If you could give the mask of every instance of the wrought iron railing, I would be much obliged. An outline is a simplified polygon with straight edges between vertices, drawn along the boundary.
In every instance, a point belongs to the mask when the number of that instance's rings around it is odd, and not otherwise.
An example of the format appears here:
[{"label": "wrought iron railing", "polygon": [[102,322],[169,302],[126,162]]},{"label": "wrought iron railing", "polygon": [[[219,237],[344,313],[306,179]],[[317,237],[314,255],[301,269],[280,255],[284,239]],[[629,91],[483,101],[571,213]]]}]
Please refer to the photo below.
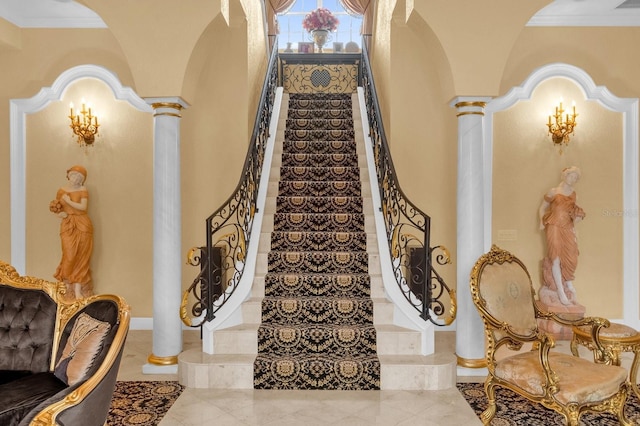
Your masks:
[{"label": "wrought iron railing", "polygon": [[277,53],[277,43],[273,41],[264,84],[261,95],[251,140],[243,167],[243,174],[235,190],[225,203],[206,220],[206,245],[202,247],[195,247],[190,250],[187,261],[191,265],[200,267],[200,272],[188,289],[183,294],[180,313],[182,321],[188,326],[197,327],[215,318],[216,313],[231,296],[239,284],[245,268],[246,257],[255,216],[259,185],[265,153],[278,79],[278,70],[276,65]]},{"label": "wrought iron railing", "polygon": [[[443,265],[450,263],[449,251],[443,246],[430,247],[430,217],[413,204],[405,195],[399,185],[386,138],[369,60],[366,43],[363,43],[363,55],[361,75],[369,127],[369,134],[372,145],[381,201],[381,208],[386,228],[387,239],[394,276],[404,296],[419,313],[421,318],[437,325],[450,325],[455,318],[457,309],[455,290],[449,288],[443,279],[434,268],[434,264]],[[448,316],[444,300],[445,292],[449,298]]]}]

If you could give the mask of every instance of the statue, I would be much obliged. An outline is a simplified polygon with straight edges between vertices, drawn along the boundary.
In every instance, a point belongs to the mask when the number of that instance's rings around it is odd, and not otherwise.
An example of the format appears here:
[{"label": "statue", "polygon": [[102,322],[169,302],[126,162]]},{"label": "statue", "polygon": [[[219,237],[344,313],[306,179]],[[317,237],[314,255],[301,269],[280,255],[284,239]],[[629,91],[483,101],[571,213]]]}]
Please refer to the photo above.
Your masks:
[{"label": "statue", "polygon": [[573,166],[562,170],[562,180],[558,186],[550,190],[545,196],[539,209],[540,229],[545,230],[547,245],[547,254],[543,261],[543,273],[544,287],[556,293],[558,299],[562,305],[578,305],[576,293],[573,285],[574,275],[577,266],[579,253],[576,234],[574,225],[585,217],[585,213],[576,203],[576,194],[573,187],[581,177],[581,170],[577,167]]},{"label": "statue", "polygon": [[89,195],[84,183],[88,174],[84,167],[76,165],[67,170],[67,178],[69,184],[59,189],[55,199],[50,204],[50,211],[56,214],[61,219],[60,234],[62,253],[61,261],[55,272],[54,277],[58,280],[64,282],[67,288],[67,298],[71,300],[90,296],[93,292],[91,283],[90,260],[93,249],[93,225],[87,213]]}]

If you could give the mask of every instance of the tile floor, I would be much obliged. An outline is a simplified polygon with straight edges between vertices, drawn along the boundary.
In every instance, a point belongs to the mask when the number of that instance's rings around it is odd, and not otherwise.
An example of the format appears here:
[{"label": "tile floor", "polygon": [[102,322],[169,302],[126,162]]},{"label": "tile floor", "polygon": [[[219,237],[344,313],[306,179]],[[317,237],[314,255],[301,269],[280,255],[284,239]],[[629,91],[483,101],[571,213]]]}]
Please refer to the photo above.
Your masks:
[{"label": "tile floor", "polygon": [[[297,391],[199,389],[187,388],[162,420],[159,426],[185,426],[214,425],[229,426],[266,425],[290,426],[297,425],[313,426],[336,425],[362,426],[377,425],[422,425],[427,426],[458,425],[473,426],[482,424],[456,389],[437,391]],[[151,331],[131,330],[129,334],[122,359],[118,380],[177,380],[177,375],[144,375],[141,368],[152,349]],[[199,347],[199,331],[185,331],[183,349]],[[452,346],[455,338],[454,332],[437,332],[436,350],[442,350],[438,345]],[[469,377],[460,380],[470,381]]]},{"label": "tile floor", "polygon": [[[410,425],[433,426],[480,426],[481,422],[456,389],[437,391],[298,391],[193,389],[187,387],[158,426],[198,426],[205,425],[228,426],[300,426],[324,426],[328,425],[355,426],[406,426]],[[177,375],[148,375],[142,373],[142,367],[152,349],[152,331],[131,330],[127,339],[117,380],[177,380]],[[435,334],[436,351],[453,352],[455,348],[455,332],[443,331]],[[183,350],[200,347],[199,331],[184,331]],[[458,382],[482,382],[485,377],[471,376],[458,377]],[[621,356],[622,365],[629,370],[633,355],[624,352]],[[570,354],[569,342],[558,340],[556,349]],[[589,351],[580,346],[580,357],[591,357]]]}]

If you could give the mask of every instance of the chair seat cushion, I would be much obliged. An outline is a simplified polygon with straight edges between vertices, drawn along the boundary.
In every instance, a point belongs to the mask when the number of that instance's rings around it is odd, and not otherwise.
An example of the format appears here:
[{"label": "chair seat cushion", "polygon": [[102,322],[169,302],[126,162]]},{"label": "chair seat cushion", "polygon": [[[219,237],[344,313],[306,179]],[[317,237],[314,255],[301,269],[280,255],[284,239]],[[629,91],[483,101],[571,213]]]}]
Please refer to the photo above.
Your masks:
[{"label": "chair seat cushion", "polygon": [[10,382],[0,385],[0,425],[12,425],[17,424],[34,408],[43,401],[54,395],[67,386],[50,372],[42,372],[24,376]]},{"label": "chair seat cushion", "polygon": [[[557,376],[559,392],[554,397],[562,404],[573,402],[580,404],[601,401],[610,397],[619,391],[621,384],[627,379],[627,371],[621,367],[594,363],[590,361],[569,355],[558,353],[549,353],[550,366]],[[495,376],[507,382],[514,385],[532,395],[540,396],[544,394],[543,387],[545,379],[542,367],[540,363],[538,351],[529,351],[499,360],[496,365]]]}]

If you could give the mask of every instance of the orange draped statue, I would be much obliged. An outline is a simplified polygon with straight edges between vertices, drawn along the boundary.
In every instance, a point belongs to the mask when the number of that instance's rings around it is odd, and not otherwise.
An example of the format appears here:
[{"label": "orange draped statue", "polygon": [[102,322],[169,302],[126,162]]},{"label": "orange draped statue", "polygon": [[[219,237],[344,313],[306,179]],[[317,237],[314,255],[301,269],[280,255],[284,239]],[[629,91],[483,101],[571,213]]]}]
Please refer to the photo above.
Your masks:
[{"label": "orange draped statue", "polygon": [[560,303],[564,305],[573,305],[577,304],[576,292],[573,283],[575,271],[577,267],[579,252],[574,224],[585,217],[585,212],[576,203],[576,194],[572,186],[579,180],[581,174],[580,169],[574,166],[562,170],[562,181],[557,187],[553,188],[545,195],[539,210],[540,228],[546,230],[547,254],[543,261],[543,273],[544,285],[556,292]]},{"label": "orange draped statue", "polygon": [[67,295],[68,299],[87,297],[93,294],[91,281],[90,262],[93,249],[93,225],[87,213],[89,195],[84,183],[88,174],[84,167],[76,165],[67,170],[68,185],[60,188],[57,193],[56,198],[50,204],[50,210],[61,218],[60,233],[62,252],[62,257],[54,275],[56,279],[65,283],[67,287]]}]

